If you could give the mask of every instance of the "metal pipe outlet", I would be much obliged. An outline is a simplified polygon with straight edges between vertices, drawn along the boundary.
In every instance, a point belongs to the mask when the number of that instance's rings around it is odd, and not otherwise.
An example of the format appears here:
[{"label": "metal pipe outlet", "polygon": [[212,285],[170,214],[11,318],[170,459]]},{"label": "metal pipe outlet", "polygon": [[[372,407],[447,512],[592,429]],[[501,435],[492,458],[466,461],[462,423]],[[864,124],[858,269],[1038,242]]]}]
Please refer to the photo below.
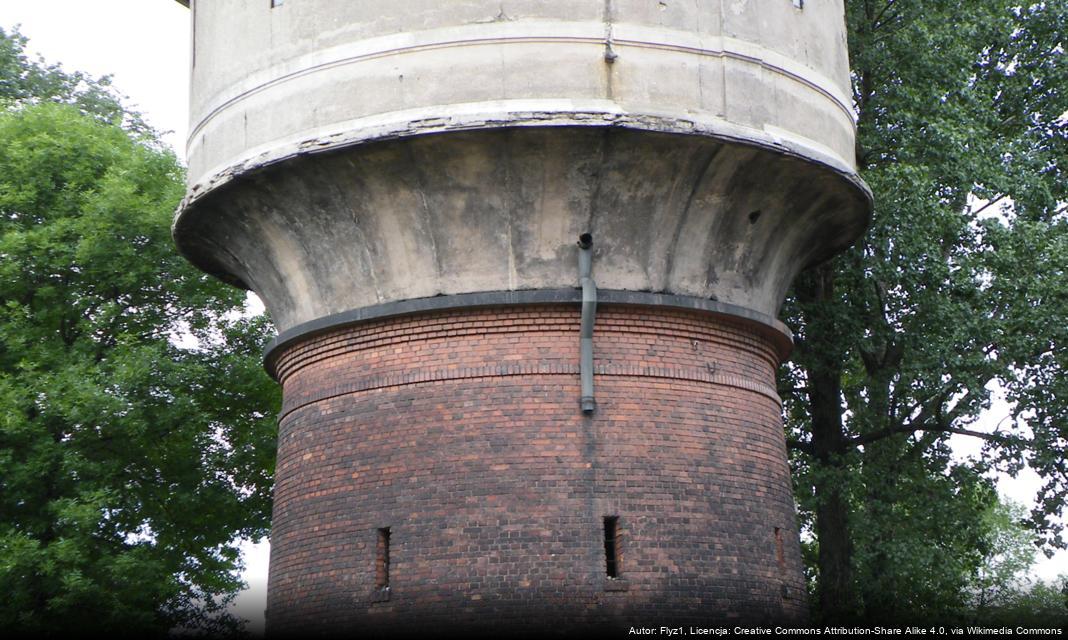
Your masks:
[{"label": "metal pipe outlet", "polygon": [[584,414],[592,414],[596,408],[593,384],[593,333],[596,313],[597,297],[596,285],[591,276],[592,260],[592,234],[584,233],[579,238],[579,255],[578,259],[580,283],[582,288],[582,302],[580,343],[581,409]]}]

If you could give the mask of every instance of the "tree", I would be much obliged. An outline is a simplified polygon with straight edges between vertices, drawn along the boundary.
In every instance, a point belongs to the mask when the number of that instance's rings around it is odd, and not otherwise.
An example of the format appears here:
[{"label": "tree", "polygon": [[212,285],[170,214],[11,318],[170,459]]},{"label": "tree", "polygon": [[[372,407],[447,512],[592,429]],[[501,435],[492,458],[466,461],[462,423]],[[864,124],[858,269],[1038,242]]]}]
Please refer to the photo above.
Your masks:
[{"label": "tree", "polygon": [[[0,114],[0,591],[0,628],[25,632],[52,633],[93,630],[161,636],[177,626],[217,633],[238,629],[239,621],[221,613],[240,585],[236,536],[261,537],[268,527],[277,390],[259,366],[258,349],[268,331],[263,318],[243,318],[241,294],[197,272],[178,255],[169,237],[170,217],[183,191],[181,167],[132,117],[114,115],[117,98],[92,81],[29,63],[19,54],[24,41],[0,33],[0,69],[8,105]],[[33,93],[54,86],[61,97]]]},{"label": "tree", "polygon": [[[784,309],[798,339],[793,362],[783,369],[781,384],[802,520],[813,531],[818,615],[834,620],[923,615],[923,602],[932,612],[966,605],[969,579],[981,566],[982,516],[994,499],[983,473],[995,468],[1011,472],[1027,462],[1044,480],[1039,507],[1030,516],[1046,545],[1064,544],[1052,515],[1062,512],[1068,492],[1068,283],[1064,274],[1068,259],[1065,164],[1068,72],[1063,62],[1063,27],[1068,21],[1068,5],[1054,2],[1016,3],[1000,0],[965,3],[931,0],[848,0],[846,4],[858,125],[858,165],[875,195],[876,208],[871,230],[851,251],[800,276]],[[1015,405],[1015,417],[992,434],[973,427],[997,384]],[[947,443],[954,434],[984,439],[985,459],[975,464],[954,463]]]},{"label": "tree", "polygon": [[978,611],[978,615],[970,621],[987,627],[1020,626],[1035,628],[1065,628],[1068,624],[1068,575],[1063,574],[1053,583],[1037,582],[1029,587],[1007,593],[1001,601]]},{"label": "tree", "polygon": [[1062,628],[1068,624],[1068,575],[1061,575],[1052,583],[1032,580],[1025,575],[1034,562],[1036,552],[1034,532],[1022,524],[1026,513],[1023,507],[1011,502],[998,504],[987,512],[981,526],[992,533],[983,549],[985,558],[970,587],[971,605],[961,623],[996,627],[1020,625],[1039,628]]},{"label": "tree", "polygon": [[1033,542],[1034,534],[1019,524],[1023,521],[1024,509],[1016,503],[1000,503],[988,510],[980,527],[992,533],[983,549],[986,558],[976,573],[971,590],[974,609],[979,616],[986,616],[989,610],[1010,605],[1021,591],[1024,573],[1034,564],[1036,552]]}]

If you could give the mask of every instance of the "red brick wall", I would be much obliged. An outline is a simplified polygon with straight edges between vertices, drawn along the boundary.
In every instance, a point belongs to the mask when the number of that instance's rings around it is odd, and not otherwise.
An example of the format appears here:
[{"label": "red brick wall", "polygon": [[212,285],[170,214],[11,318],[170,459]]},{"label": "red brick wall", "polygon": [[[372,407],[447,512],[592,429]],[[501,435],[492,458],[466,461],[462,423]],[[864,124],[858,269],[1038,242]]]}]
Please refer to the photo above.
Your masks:
[{"label": "red brick wall", "polygon": [[[644,307],[600,307],[595,332],[597,413],[587,418],[579,410],[579,308],[569,305],[446,311],[369,322],[316,336],[287,349],[276,363],[285,394],[280,429],[268,603],[268,632],[452,627],[517,629],[708,624],[726,620],[770,622],[802,619],[805,605],[797,529],[774,373],[779,360],[770,341],[748,326],[709,314]],[[618,516],[619,580],[606,578],[604,517]],[[376,588],[381,549],[379,530],[389,527],[389,589]]]}]

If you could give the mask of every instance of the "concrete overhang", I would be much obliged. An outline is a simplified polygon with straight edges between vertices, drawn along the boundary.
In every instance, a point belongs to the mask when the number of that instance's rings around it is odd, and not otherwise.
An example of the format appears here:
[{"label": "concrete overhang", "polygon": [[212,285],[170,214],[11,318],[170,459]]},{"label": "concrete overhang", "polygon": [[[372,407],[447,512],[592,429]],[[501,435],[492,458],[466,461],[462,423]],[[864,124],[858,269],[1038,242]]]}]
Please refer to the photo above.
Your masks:
[{"label": "concrete overhang", "polygon": [[594,234],[597,284],[609,289],[689,296],[736,305],[774,318],[793,276],[850,245],[866,229],[871,209],[870,192],[855,173],[779,147],[718,136],[644,130],[614,121],[594,125],[481,127],[365,141],[321,151],[306,149],[261,166],[239,168],[226,180],[187,200],[176,220],[173,234],[181,252],[201,269],[260,294],[280,331],[324,316],[399,300],[490,291],[557,289],[575,285],[573,245],[581,232]]}]

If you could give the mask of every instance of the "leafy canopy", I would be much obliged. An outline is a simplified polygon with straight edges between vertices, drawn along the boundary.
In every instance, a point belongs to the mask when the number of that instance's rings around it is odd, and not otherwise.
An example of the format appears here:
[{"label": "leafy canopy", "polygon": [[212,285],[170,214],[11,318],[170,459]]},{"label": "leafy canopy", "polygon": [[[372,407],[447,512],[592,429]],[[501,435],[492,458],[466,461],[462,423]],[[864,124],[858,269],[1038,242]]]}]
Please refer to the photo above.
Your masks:
[{"label": "leafy canopy", "polygon": [[0,94],[8,99],[0,112],[0,592],[0,628],[46,633],[93,630],[159,635],[179,626],[219,633],[238,628],[238,621],[220,613],[241,584],[235,536],[259,537],[267,533],[277,390],[258,365],[258,346],[268,329],[262,319],[244,319],[241,294],[197,272],[176,253],[169,235],[170,217],[183,191],[183,173],[173,154],[163,149],[102,83],[26,61],[21,36],[0,33]]},{"label": "leafy canopy", "polygon": [[[868,234],[846,254],[799,277],[785,311],[799,338],[793,363],[784,369],[782,384],[802,518],[817,537],[811,551],[820,613],[830,618],[939,616],[964,609],[994,532],[983,520],[996,501],[987,473],[995,469],[1013,473],[1027,462],[1043,480],[1038,506],[1028,518],[1046,545],[1064,545],[1057,520],[1068,499],[1068,283],[1068,234],[1066,160],[1068,145],[1068,67],[1063,63],[1068,7],[1064,2],[909,0],[847,0],[846,5],[858,130],[858,165],[875,196],[874,220]],[[975,424],[999,386],[1016,410],[994,433]],[[956,435],[983,439],[981,459],[962,463],[952,457],[948,439]]]}]

